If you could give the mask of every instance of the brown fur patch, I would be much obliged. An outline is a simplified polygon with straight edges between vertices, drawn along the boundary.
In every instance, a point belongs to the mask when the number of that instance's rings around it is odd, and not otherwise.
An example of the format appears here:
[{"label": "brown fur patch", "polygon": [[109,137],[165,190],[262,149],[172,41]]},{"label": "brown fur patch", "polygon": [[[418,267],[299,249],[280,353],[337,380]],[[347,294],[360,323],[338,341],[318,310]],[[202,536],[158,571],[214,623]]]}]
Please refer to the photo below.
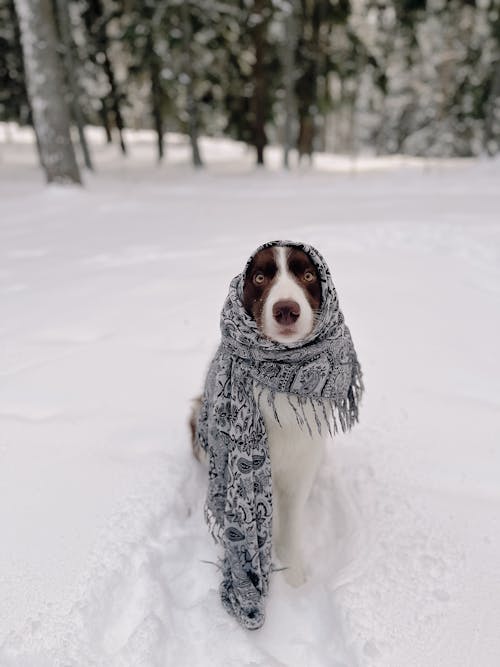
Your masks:
[{"label": "brown fur patch", "polygon": [[[288,253],[287,258],[287,265],[290,272],[300,286],[304,288],[305,294],[313,311],[319,310],[321,303],[321,287],[317,271],[310,257],[302,250],[295,248],[291,248]],[[315,280],[309,281],[305,280],[305,275],[309,272],[313,274]]]},{"label": "brown fur patch", "polygon": [[190,415],[189,424],[191,436],[191,441],[193,454],[198,461],[202,461],[202,451],[200,446],[196,438],[197,419],[201,408],[202,401],[202,397],[198,395],[192,402],[191,414]]},{"label": "brown fur patch", "polygon": [[[248,268],[244,283],[243,292],[243,304],[248,313],[253,316],[260,329],[262,326],[262,314],[265,301],[278,270],[274,250],[274,248],[267,248],[260,251],[256,254]],[[260,274],[264,275],[264,280],[261,285],[255,283],[255,277]]]}]

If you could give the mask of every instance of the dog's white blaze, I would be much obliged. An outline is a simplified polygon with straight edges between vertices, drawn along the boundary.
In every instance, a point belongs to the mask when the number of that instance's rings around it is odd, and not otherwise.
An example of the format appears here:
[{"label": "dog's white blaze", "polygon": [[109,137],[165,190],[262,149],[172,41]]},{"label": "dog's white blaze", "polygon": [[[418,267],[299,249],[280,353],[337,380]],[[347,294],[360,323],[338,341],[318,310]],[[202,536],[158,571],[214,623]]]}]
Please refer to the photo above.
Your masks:
[{"label": "dog's white blaze", "polygon": [[[263,308],[263,330],[266,336],[282,343],[293,343],[305,338],[312,330],[314,323],[314,316],[313,311],[305,295],[304,290],[296,281],[288,269],[287,262],[288,249],[284,247],[276,247],[274,252],[278,270],[276,278],[270,290]],[[292,300],[299,304],[301,314],[293,326],[293,333],[286,334],[282,333],[282,329],[273,317],[273,307],[277,302],[284,300]]]}]

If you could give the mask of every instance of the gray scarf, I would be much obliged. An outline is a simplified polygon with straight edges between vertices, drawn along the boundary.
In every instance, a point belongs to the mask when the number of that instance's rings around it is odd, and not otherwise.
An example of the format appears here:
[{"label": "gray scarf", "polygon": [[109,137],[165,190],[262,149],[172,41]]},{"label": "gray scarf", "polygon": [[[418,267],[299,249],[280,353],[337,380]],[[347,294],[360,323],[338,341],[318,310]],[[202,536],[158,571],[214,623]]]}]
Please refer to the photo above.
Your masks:
[{"label": "gray scarf", "polygon": [[[221,598],[225,607],[247,629],[258,629],[264,622],[264,599],[267,594],[272,563],[271,559],[272,499],[271,469],[265,425],[259,405],[264,388],[279,423],[274,401],[276,393],[285,393],[301,428],[318,429],[326,422],[330,431],[347,430],[358,420],[358,407],[363,388],[361,371],[351,337],[338,304],[337,296],[328,268],[320,254],[312,246],[286,241],[266,243],[254,252],[273,246],[292,246],[307,252],[316,267],[321,284],[321,309],[311,334],[301,342],[285,345],[264,337],[242,303],[243,286],[246,272],[253,255],[242,273],[232,279],[221,315],[221,343],[208,371],[197,428],[197,441],[209,456],[209,482],[205,516],[212,535],[223,547]],[[303,406],[311,404],[315,424],[309,423]],[[259,388],[257,401],[254,395],[254,384]]]}]

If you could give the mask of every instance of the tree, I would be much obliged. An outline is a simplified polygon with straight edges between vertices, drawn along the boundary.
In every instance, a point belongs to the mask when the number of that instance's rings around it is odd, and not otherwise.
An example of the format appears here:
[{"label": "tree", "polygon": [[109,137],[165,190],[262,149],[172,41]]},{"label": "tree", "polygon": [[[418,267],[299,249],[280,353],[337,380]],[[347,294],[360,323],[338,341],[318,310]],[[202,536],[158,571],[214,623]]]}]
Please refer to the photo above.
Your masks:
[{"label": "tree", "polygon": [[283,140],[283,166],[287,169],[289,168],[290,152],[295,145],[293,129],[296,103],[294,94],[296,74],[297,14],[296,0],[292,0],[285,6],[283,19],[284,27],[284,43],[282,48],[283,70],[284,98],[284,117]]},{"label": "tree", "polygon": [[193,165],[197,168],[203,166],[199,149],[198,138],[199,126],[197,105],[194,93],[194,70],[192,61],[191,44],[193,37],[192,19],[188,0],[182,0],[181,7],[182,36],[184,55],[184,64],[182,76],[185,81],[186,85],[187,113],[188,117],[188,133],[191,145]]},{"label": "tree", "polygon": [[116,8],[113,2],[109,9],[102,0],[86,0],[82,14],[83,21],[87,30],[87,49],[89,58],[98,70],[102,69],[106,78],[107,91],[101,96],[100,103],[101,116],[109,144],[112,140],[110,116],[114,119],[114,124],[118,132],[120,146],[122,153],[126,156],[127,150],[123,133],[125,126],[122,110],[122,106],[125,98],[121,91],[116,79],[115,70],[110,55],[110,39],[108,35],[108,24],[112,19],[121,17],[124,13],[124,8]]},{"label": "tree", "polygon": [[59,31],[63,48],[66,78],[68,83],[72,115],[77,126],[79,136],[80,144],[83,154],[85,165],[89,170],[93,170],[93,166],[88,145],[85,134],[85,122],[81,108],[80,103],[81,92],[79,88],[74,53],[74,48],[70,15],[68,7],[67,0],[56,0],[57,15]]},{"label": "tree", "polygon": [[164,108],[166,100],[165,91],[162,80],[162,71],[164,64],[159,43],[158,35],[165,27],[165,18],[168,5],[168,1],[145,0],[139,3],[135,3],[133,7],[123,19],[123,28],[120,35],[127,56],[128,68],[128,80],[149,82],[153,125],[157,135],[158,162],[162,161],[165,153],[164,140],[165,127],[164,116]]},{"label": "tree", "polygon": [[329,74],[337,65],[335,58],[335,45],[332,40],[332,30],[334,26],[341,25],[345,28],[351,9],[349,0],[301,0],[301,10],[299,18],[300,31],[297,48],[296,62],[299,63],[299,73],[296,83],[296,93],[298,108],[299,126],[298,145],[299,157],[312,156],[317,129],[318,121],[322,121],[330,102],[330,93],[328,83]]},{"label": "tree", "polygon": [[18,21],[13,0],[0,0],[0,120],[7,121],[14,120],[24,124],[30,121],[30,112],[26,89]]},{"label": "tree", "polygon": [[234,4],[234,11],[228,17],[228,22],[224,32],[227,57],[224,80],[224,104],[227,121],[225,131],[236,140],[244,141],[256,149],[257,164],[263,164],[265,147],[268,141],[266,126],[274,121],[274,107],[277,91],[281,84],[281,66],[278,51],[269,38],[269,29],[274,17],[274,6],[270,0],[257,0],[249,1],[242,0]]},{"label": "tree", "polygon": [[271,14],[271,8],[268,0],[254,0],[253,13],[250,17],[250,33],[252,37],[254,52],[254,61],[252,75],[252,87],[251,110],[253,133],[253,143],[256,149],[258,165],[264,165],[264,149],[267,143],[267,138],[265,128],[266,119],[268,115],[269,93],[269,83],[266,70],[267,27]]},{"label": "tree", "polygon": [[56,49],[57,40],[53,8],[50,0],[15,0],[20,23],[28,92],[31,103],[34,124],[39,144],[40,157],[48,182],[71,183],[82,183],[70,134],[70,120],[69,111],[63,94],[64,86],[62,67]]},{"label": "tree", "polygon": [[487,110],[484,132],[484,145],[489,155],[495,155],[500,149],[500,59],[492,64],[492,74],[488,92],[488,97],[486,106]]}]

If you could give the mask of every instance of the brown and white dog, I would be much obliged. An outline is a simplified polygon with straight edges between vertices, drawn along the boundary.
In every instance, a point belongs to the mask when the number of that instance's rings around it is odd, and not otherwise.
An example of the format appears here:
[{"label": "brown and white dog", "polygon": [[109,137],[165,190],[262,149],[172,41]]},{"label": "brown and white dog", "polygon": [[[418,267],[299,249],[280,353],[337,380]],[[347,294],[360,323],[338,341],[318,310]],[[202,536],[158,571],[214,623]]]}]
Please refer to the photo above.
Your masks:
[{"label": "brown and white dog", "polygon": [[[276,554],[284,569],[283,573],[288,583],[297,587],[305,582],[305,572],[301,552],[301,540],[304,510],[324,451],[324,437],[313,431],[312,435],[300,428],[285,394],[276,394],[275,405],[281,422],[277,424],[272,408],[264,395],[260,405],[266,428],[271,462],[273,493],[273,543]],[[246,273],[243,292],[244,305],[248,313],[253,316],[262,334],[285,345],[301,341],[310,334],[315,324],[315,315],[321,305],[321,291],[316,268],[307,254],[300,249],[284,246],[267,248],[257,253],[250,264]],[[195,445],[194,434],[199,402],[197,400],[191,419],[194,453],[201,460],[203,452]],[[306,415],[313,421],[314,415]]]}]

